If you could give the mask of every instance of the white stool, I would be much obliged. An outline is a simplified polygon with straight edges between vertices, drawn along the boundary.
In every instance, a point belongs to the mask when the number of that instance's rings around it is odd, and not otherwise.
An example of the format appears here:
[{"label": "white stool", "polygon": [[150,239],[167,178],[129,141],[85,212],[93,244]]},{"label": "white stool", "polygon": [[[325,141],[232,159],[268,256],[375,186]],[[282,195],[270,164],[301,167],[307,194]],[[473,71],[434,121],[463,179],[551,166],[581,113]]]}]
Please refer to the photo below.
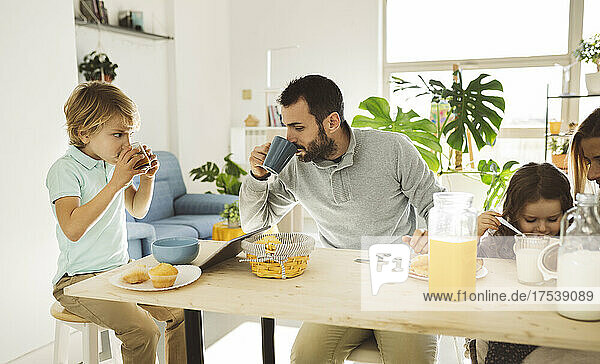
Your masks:
[{"label": "white stool", "polygon": [[372,334],[371,337],[363,342],[357,347],[352,351],[346,360],[357,363],[374,364],[378,364],[383,363],[375,340],[375,338]]},{"label": "white stool", "polygon": [[69,342],[70,327],[82,332],[83,364],[95,364],[110,359],[119,353],[113,353],[111,349],[109,331],[104,329],[101,334],[102,352],[98,353],[98,340],[99,326],[66,310],[58,301],[51,306],[50,313],[56,319],[54,349],[53,364],[68,364]]}]

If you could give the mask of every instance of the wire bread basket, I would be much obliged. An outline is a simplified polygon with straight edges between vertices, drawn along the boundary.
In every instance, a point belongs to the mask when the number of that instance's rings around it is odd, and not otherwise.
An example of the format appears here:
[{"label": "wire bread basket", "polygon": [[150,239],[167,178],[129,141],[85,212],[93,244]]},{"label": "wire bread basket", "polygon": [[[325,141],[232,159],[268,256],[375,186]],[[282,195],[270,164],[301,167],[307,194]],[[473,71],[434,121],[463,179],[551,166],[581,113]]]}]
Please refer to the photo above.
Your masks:
[{"label": "wire bread basket", "polygon": [[315,241],[311,236],[300,233],[267,233],[253,236],[241,242],[242,248],[246,254],[246,258],[239,261],[246,261],[250,262],[252,272],[259,277],[272,278],[279,278],[283,279],[295,277],[303,273],[306,268],[310,252],[314,249]]}]

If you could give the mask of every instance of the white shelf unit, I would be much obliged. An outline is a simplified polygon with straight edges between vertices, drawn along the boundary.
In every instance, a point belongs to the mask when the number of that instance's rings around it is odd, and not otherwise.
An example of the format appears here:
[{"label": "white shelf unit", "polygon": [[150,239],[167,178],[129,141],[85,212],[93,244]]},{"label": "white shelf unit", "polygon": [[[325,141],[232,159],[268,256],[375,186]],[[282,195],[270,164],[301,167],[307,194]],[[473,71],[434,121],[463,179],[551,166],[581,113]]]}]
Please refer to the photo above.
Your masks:
[{"label": "white shelf unit", "polygon": [[[277,135],[284,137],[286,136],[286,127],[231,127],[230,144],[230,152],[233,153],[232,160],[239,164],[245,169],[249,171],[249,163],[248,159],[252,150],[257,146],[261,145],[271,140]],[[281,232],[303,232],[303,220],[304,216],[302,207],[297,205],[278,223],[278,227]],[[247,178],[253,178],[248,176]]]}]

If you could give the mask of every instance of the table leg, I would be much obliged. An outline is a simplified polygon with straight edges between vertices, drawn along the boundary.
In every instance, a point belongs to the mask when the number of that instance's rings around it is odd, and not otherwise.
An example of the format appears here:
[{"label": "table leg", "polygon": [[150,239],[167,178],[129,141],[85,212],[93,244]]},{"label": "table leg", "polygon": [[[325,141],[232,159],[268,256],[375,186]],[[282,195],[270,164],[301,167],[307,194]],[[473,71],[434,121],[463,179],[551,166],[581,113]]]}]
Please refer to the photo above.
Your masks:
[{"label": "table leg", "polygon": [[263,364],[275,364],[274,341],[274,333],[275,321],[273,318],[269,318],[261,317],[262,346],[262,350]]},{"label": "table leg", "polygon": [[187,364],[204,364],[204,352],[202,318],[202,311],[191,310],[185,309],[184,311],[186,343],[187,359]]}]

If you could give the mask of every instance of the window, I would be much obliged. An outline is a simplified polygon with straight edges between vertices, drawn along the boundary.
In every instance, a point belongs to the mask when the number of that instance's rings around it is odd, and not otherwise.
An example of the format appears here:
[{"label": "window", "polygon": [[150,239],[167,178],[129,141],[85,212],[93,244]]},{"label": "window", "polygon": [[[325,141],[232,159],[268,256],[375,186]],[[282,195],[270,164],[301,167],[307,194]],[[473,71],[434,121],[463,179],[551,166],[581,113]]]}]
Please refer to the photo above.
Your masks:
[{"label": "window", "polygon": [[[569,39],[581,39],[582,22],[584,35],[600,32],[600,25],[594,17],[600,12],[600,0],[582,0],[506,0],[499,2],[475,0],[432,0],[420,1],[386,0],[384,10],[384,57],[383,78],[384,92],[389,96],[392,107],[399,106],[405,111],[412,108],[421,116],[428,117],[430,112],[430,98],[426,96],[414,98],[406,92],[394,93],[389,81],[392,75],[420,84],[419,74],[426,80],[437,79],[450,86],[452,65],[457,63],[462,70],[464,86],[481,73],[488,73],[503,84],[506,107],[502,129],[525,128],[524,133],[530,136],[529,141],[519,141],[514,132],[506,132],[512,140],[504,139],[495,148],[484,148],[478,156],[503,161],[508,156],[520,161],[544,161],[543,141],[546,112],[546,89],[553,96],[576,88],[580,81],[580,73],[570,72],[570,81],[562,69],[575,61],[571,54],[578,42],[569,43]],[[579,104],[584,118],[587,100],[579,103],[554,101],[549,102],[549,116],[558,120],[580,119],[577,115]],[[590,72],[589,65],[582,65],[582,74]],[[583,82],[581,93],[587,93]]]},{"label": "window", "polygon": [[552,55],[566,54],[568,47],[568,26],[569,0],[514,0],[492,1],[470,0],[431,0],[421,1],[387,0],[387,62],[433,61],[443,59],[471,59]]}]

